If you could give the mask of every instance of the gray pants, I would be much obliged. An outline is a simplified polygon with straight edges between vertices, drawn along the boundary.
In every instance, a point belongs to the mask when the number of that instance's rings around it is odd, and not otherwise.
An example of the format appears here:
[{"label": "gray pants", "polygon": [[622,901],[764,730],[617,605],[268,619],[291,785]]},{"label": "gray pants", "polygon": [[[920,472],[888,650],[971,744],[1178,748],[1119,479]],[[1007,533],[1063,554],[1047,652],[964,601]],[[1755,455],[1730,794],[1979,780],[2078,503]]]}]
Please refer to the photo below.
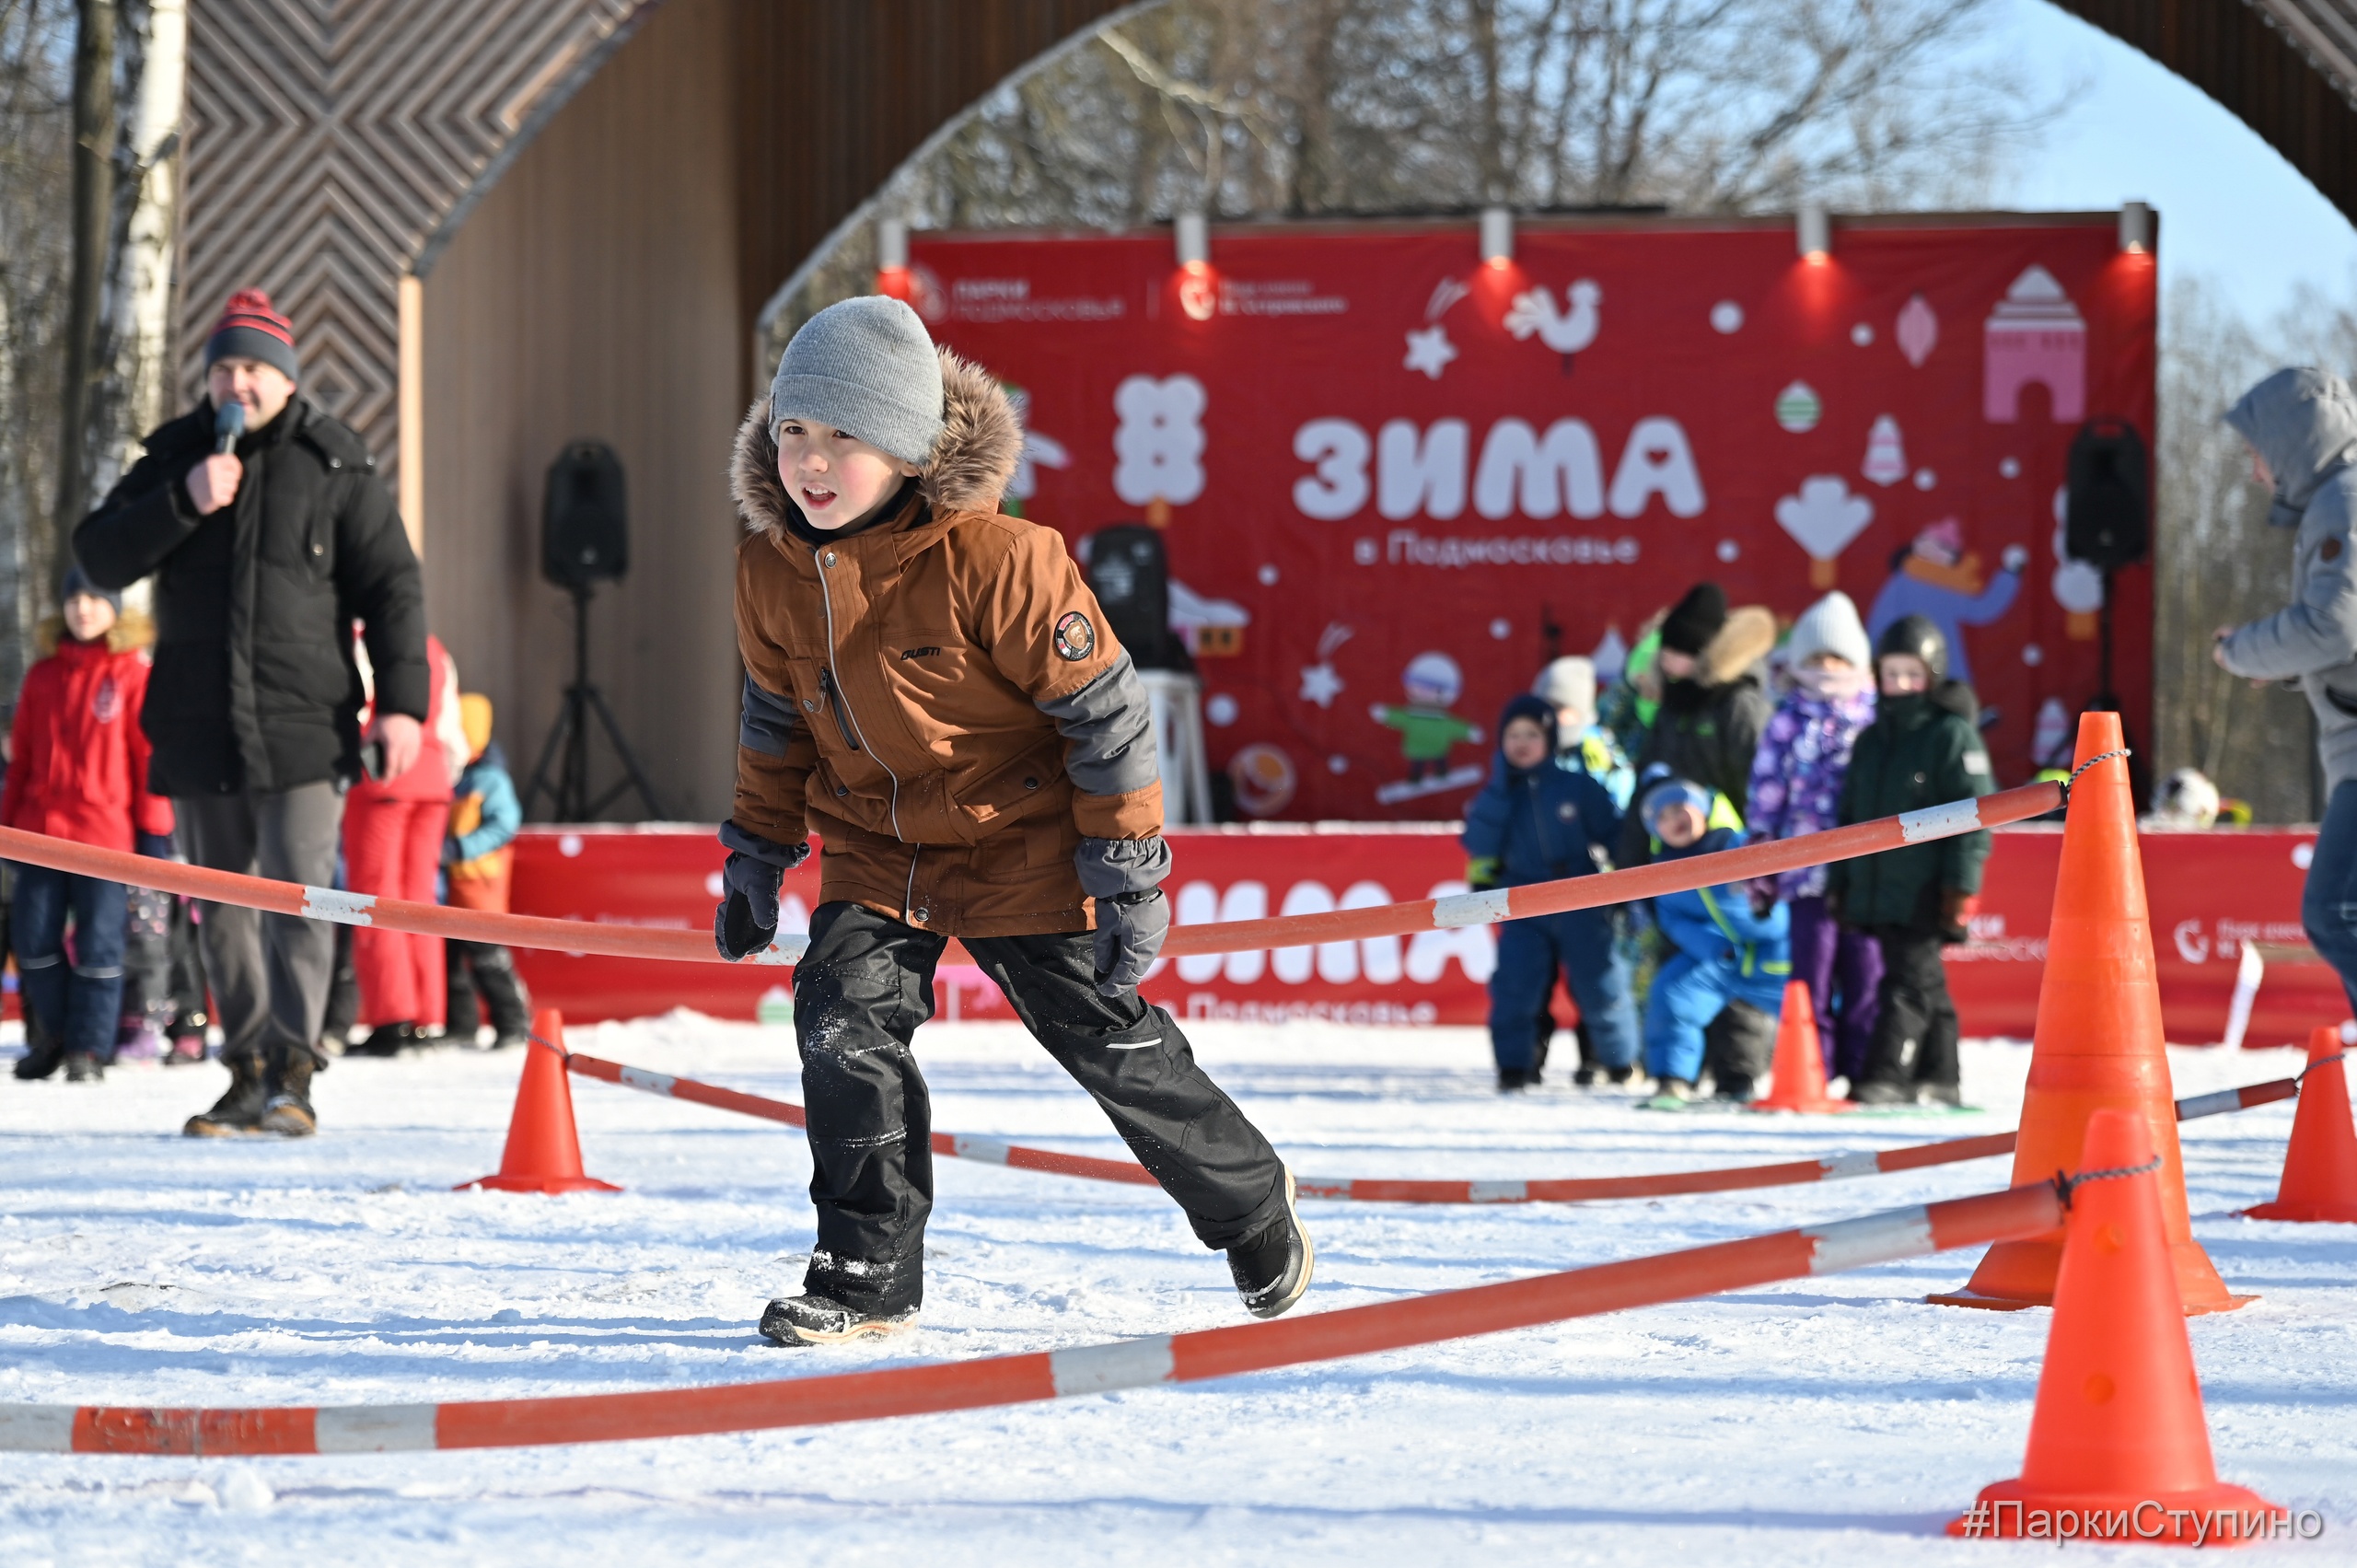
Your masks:
[{"label": "gray pants", "polygon": [[[295,1051],[315,1051],[333,967],[334,927],[329,923],[207,901],[200,905],[203,952],[224,1039],[222,1058],[231,1062],[257,1054],[271,1070],[282,1069]],[[180,832],[191,860],[197,865],[314,886],[329,886],[336,868],[343,796],[332,783],[321,782],[278,793],[243,792],[174,799]]]}]

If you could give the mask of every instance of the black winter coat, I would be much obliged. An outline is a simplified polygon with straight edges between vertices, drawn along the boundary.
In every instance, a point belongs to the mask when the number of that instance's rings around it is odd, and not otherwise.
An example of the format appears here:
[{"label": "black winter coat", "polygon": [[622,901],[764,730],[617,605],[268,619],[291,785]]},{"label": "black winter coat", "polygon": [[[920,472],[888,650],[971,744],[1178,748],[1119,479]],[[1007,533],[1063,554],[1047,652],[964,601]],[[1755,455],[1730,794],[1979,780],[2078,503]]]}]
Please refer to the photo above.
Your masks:
[{"label": "black winter coat", "polygon": [[421,571],[393,503],[358,435],[297,396],[270,425],[244,436],[235,447],[246,471],[235,500],[206,517],[195,513],[184,477],[213,450],[214,411],[210,401],[148,435],[145,455],[75,531],[75,553],[93,582],[118,590],[154,572],[155,662],[141,722],[153,745],[149,786],[157,794],[186,796],[238,790],[276,791],[360,773],[357,715],[364,696],[352,649],[352,622],[362,621],[380,710],[425,718],[430,692]]},{"label": "black winter coat", "polygon": [[[1875,722],[1859,734],[1844,783],[1839,820],[1845,826],[1984,795],[1995,788],[1986,746],[1976,726],[1978,703],[1969,686],[1949,679],[1926,695],[1880,699]],[[1942,905],[1945,891],[1978,894],[1991,838],[1983,830],[1910,845],[1857,859],[1833,862],[1828,868],[1828,892],[1844,923],[1861,927],[1902,927],[1927,935],[1945,932]]]}]

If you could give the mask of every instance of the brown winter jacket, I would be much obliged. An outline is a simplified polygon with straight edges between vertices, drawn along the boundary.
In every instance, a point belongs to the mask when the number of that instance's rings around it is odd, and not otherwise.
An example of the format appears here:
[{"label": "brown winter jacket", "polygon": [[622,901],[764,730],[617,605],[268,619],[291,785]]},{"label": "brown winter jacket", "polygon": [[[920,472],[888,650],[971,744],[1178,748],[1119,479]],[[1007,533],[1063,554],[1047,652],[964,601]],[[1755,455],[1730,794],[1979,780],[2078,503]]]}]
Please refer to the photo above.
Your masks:
[{"label": "brown winter jacket", "polygon": [[1074,864],[1082,839],[1148,839],[1161,831],[1163,800],[1144,689],[1055,531],[997,512],[1022,436],[1008,400],[987,373],[943,352],[946,425],[929,462],[886,518],[846,537],[827,537],[801,523],[780,480],[767,399],[751,408],[737,437],[732,485],[749,534],[739,549],[735,618],[747,679],[733,822],[746,833],[790,846],[815,831],[823,841],[821,900],[854,901],[945,935],[994,936],[1089,930],[1094,917]]}]

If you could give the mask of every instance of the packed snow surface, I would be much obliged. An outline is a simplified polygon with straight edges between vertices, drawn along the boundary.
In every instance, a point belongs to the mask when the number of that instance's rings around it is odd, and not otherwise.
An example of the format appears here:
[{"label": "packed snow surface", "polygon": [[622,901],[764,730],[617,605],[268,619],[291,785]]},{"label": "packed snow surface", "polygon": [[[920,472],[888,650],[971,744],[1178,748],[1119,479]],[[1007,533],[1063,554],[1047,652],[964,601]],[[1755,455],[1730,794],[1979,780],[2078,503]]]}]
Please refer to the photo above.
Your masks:
[{"label": "packed snow surface", "polygon": [[[0,1477],[0,1563],[657,1564],[661,1563],[1964,1562],[2050,1562],[2051,1546],[1947,1541],[1938,1530],[1983,1484],[2018,1472],[2049,1315],[1946,1310],[1921,1299],[1966,1279],[1966,1252],[1541,1329],[1201,1385],[831,1428],[537,1449],[256,1460],[11,1455]],[[102,1086],[0,1083],[0,1401],[217,1406],[439,1400],[699,1386],[1074,1345],[1241,1320],[1225,1270],[1157,1191],[940,1160],[922,1330],[911,1339],[838,1351],[780,1351],[752,1332],[763,1300],[795,1287],[810,1237],[806,1144],[792,1130],[577,1078],[573,1088],[589,1170],[627,1191],[555,1199],[449,1190],[497,1167],[518,1057],[442,1051],[418,1059],[339,1062],[316,1086],[323,1132],[311,1142],[182,1140],[178,1123],[220,1091],[219,1068],[113,1073]],[[1223,1026],[1190,1029],[1199,1055],[1304,1175],[1506,1179],[1687,1169],[1891,1146],[2013,1126],[2029,1056],[2021,1043],[1968,1044],[1965,1088],[1980,1114],[1812,1118],[1641,1111],[1626,1098],[1559,1086],[1502,1101],[1479,1031]],[[2357,1559],[2357,1226],[2254,1224],[2231,1212],[2272,1196],[2293,1110],[2286,1103],[2184,1128],[2195,1233],[2250,1307],[2190,1323],[2221,1475],[2324,1520],[2322,1539],[2258,1550],[2316,1562]],[[1304,1202],[1319,1256],[1308,1312],[1621,1259],[2003,1186],[2006,1160],[1751,1193],[1567,1206],[1421,1207]],[[1115,1157],[1125,1154],[1086,1098],[1012,1026],[930,1026],[919,1039],[939,1128]],[[573,1031],[575,1050],[798,1100],[790,1033],[679,1016]],[[2292,1074],[2297,1052],[2174,1051],[2179,1095]],[[2162,1548],[2085,1548],[2114,1561],[2183,1562]]]}]

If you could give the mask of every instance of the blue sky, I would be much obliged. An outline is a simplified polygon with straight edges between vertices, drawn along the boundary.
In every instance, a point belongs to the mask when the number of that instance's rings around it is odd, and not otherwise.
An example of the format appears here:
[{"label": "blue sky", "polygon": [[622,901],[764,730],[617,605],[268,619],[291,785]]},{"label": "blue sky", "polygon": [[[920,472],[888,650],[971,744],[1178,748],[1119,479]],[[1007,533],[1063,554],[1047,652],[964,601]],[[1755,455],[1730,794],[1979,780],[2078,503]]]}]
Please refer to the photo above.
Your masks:
[{"label": "blue sky", "polygon": [[2006,0],[2011,9],[1995,30],[2006,52],[2042,75],[2046,92],[2076,79],[2086,88],[2014,165],[2014,174],[1995,192],[2000,205],[2029,210],[2115,208],[2131,198],[2149,201],[2162,215],[2160,255],[2164,285],[2173,275],[2196,272],[2219,284],[2247,317],[2262,321],[2282,307],[2302,279],[2343,293],[2357,289],[2357,229],[2254,133],[2202,92],[2132,49],[2040,0]]}]

